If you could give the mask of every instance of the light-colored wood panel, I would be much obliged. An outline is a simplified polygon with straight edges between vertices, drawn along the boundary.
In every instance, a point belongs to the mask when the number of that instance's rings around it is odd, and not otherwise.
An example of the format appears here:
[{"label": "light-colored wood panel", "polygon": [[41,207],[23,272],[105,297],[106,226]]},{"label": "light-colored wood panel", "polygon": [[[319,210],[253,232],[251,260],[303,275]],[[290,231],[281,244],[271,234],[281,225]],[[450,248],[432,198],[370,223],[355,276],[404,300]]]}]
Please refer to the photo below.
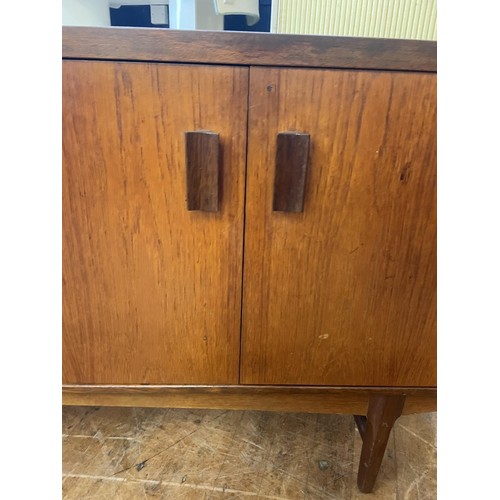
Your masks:
[{"label": "light-colored wood panel", "polygon": [[63,389],[63,405],[70,405],[183,408],[274,411],[314,413],[335,413],[365,415],[367,411],[369,398],[373,394],[402,394],[406,396],[403,414],[436,411],[436,390],[431,388],[380,388],[304,387],[256,386],[144,386],[65,385]]},{"label": "light-colored wood panel", "polygon": [[420,437],[435,439],[435,415],[429,414],[401,417],[396,424],[395,440],[391,438],[374,491],[368,496],[358,491],[356,480],[361,444],[361,439],[354,426],[352,416],[342,415],[286,414],[248,411],[234,412],[223,411],[140,408],[64,407],[62,413],[63,432],[62,449],[63,496],[66,500],[99,499],[154,499],[197,500],[202,498],[252,500],[258,499],[345,500],[397,500],[396,489],[400,498],[435,498],[436,449],[422,441]]},{"label": "light-colored wood panel", "polygon": [[[252,384],[394,386],[436,386],[436,202],[436,76],[431,74],[328,70],[274,69],[252,67],[250,71],[249,129],[248,149],[241,383]],[[277,133],[292,131],[310,134],[310,153],[303,213],[272,212],[272,205]]]},{"label": "light-colored wood panel", "polygon": [[[63,67],[63,383],[237,383],[240,333],[241,281],[248,68],[111,62],[65,61]],[[218,212],[187,211],[186,198],[185,131],[210,130],[218,134],[221,146],[221,178]]]}]

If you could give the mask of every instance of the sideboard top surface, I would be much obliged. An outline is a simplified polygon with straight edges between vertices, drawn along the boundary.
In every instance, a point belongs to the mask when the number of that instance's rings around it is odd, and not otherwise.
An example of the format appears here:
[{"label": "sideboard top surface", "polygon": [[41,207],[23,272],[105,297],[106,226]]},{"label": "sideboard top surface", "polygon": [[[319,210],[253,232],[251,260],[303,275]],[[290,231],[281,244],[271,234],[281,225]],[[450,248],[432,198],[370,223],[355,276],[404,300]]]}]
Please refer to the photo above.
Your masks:
[{"label": "sideboard top surface", "polygon": [[62,27],[62,57],[69,59],[84,59],[218,64],[357,69],[437,72],[437,43],[432,41],[302,35],[217,31],[194,31],[148,28]]}]

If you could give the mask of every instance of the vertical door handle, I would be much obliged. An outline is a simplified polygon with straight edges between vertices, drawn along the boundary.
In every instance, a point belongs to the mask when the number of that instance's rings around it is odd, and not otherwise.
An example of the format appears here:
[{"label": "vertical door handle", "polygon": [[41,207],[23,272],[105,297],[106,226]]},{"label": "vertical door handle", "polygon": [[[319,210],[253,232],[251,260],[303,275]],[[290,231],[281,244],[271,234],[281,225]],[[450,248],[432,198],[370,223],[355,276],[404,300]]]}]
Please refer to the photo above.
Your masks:
[{"label": "vertical door handle", "polygon": [[294,212],[302,212],[304,203],[305,185],[308,162],[310,135],[306,133],[294,132],[281,132],[277,136],[276,162],[275,169],[274,189],[273,204],[273,211]]},{"label": "vertical door handle", "polygon": [[188,211],[196,211],[217,212],[219,201],[219,166],[220,162],[219,153],[219,134],[208,131],[185,131],[186,153],[187,206]]}]

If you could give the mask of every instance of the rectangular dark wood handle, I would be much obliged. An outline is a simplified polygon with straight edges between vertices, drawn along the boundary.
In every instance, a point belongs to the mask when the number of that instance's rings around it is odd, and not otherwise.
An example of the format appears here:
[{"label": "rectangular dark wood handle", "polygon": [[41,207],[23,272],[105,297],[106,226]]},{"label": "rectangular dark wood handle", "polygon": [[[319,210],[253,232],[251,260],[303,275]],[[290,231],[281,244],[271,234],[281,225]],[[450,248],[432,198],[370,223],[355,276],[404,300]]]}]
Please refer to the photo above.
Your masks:
[{"label": "rectangular dark wood handle", "polygon": [[273,211],[294,212],[303,212],[306,175],[307,171],[310,139],[309,134],[298,132],[282,132],[277,135],[277,144],[273,203]]},{"label": "rectangular dark wood handle", "polygon": [[198,211],[214,212],[218,212],[219,194],[219,134],[208,131],[189,131],[185,132],[186,146],[186,168],[187,190],[187,209],[191,211],[200,210]]}]

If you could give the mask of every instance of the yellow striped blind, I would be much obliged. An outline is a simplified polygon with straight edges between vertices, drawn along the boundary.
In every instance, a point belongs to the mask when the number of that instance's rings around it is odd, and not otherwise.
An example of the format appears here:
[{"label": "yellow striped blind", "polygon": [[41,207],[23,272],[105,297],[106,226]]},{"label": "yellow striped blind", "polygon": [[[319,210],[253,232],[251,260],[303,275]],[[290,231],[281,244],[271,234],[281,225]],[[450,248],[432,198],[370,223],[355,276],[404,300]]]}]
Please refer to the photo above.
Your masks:
[{"label": "yellow striped blind", "polygon": [[430,40],[436,40],[437,36],[436,19],[436,0],[274,0],[276,32],[280,33],[370,37]]}]

